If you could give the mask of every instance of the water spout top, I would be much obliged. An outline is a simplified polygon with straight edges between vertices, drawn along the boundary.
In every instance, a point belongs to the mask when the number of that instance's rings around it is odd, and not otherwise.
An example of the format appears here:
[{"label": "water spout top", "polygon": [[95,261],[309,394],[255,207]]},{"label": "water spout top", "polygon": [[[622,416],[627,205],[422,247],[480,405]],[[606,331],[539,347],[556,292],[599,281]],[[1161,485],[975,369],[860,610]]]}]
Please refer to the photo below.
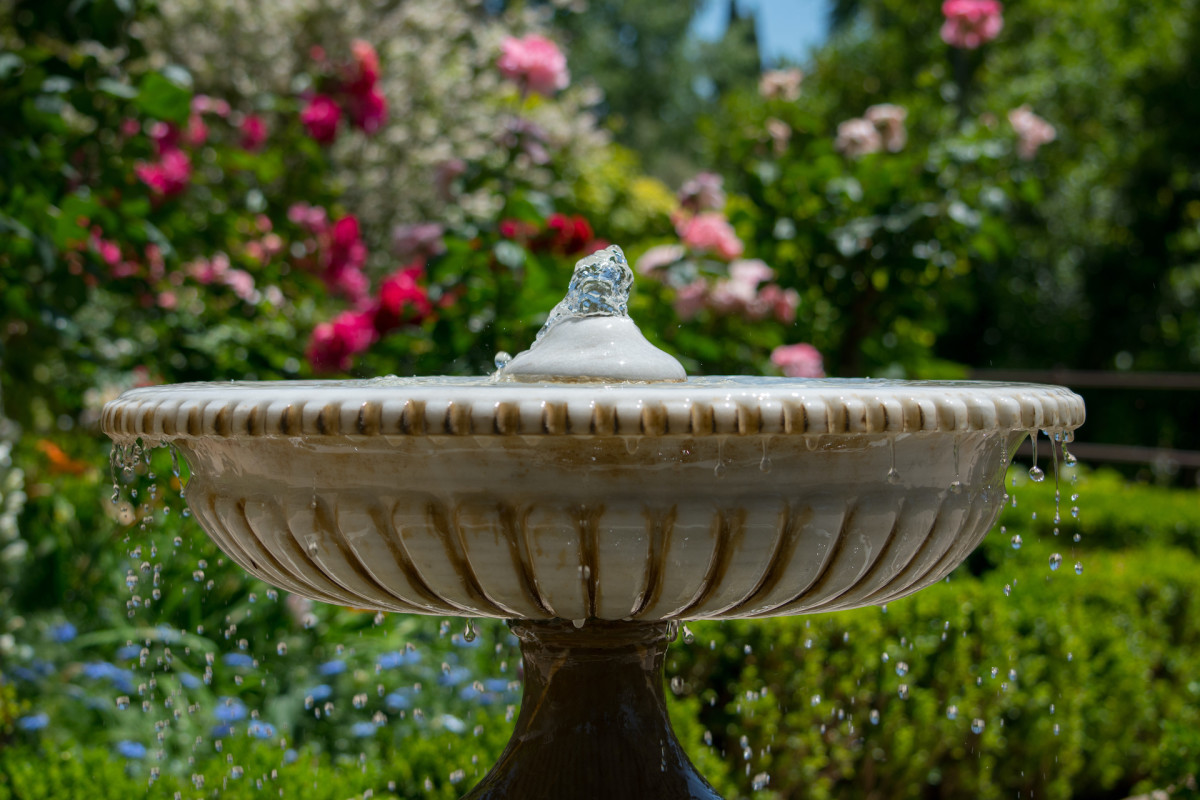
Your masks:
[{"label": "water spout top", "polygon": [[530,348],[499,368],[497,379],[501,381],[537,382],[678,382],[686,380],[686,374],[680,362],[648,342],[628,315],[628,302],[633,283],[633,274],[620,248],[614,245],[583,258],[577,263],[565,297],[552,310]]}]

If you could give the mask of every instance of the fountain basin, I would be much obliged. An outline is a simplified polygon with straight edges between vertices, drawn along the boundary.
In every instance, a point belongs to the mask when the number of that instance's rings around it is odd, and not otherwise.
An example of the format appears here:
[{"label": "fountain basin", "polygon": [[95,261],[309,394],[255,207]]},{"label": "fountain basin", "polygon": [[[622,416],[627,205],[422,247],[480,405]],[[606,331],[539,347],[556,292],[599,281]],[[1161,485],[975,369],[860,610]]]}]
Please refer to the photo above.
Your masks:
[{"label": "fountain basin", "polygon": [[1070,432],[1083,422],[1083,400],[1064,388],[1021,384],[694,378],[676,384],[511,384],[472,379],[190,384],[132,390],[106,407],[102,425],[116,439],[177,446],[192,468],[187,500],[198,520],[234,562],[269,583],[324,602],[390,611],[532,620],[634,620],[642,622],[808,613],[890,602],[946,577],[982,539],[1001,510],[1007,460],[1029,431]]}]

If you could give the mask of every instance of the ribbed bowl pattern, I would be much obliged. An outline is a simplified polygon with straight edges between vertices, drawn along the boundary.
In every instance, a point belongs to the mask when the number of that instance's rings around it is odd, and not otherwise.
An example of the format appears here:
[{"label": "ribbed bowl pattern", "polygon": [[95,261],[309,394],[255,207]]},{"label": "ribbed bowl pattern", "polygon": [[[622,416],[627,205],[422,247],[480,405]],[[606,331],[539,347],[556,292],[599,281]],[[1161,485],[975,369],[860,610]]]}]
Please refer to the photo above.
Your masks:
[{"label": "ribbed bowl pattern", "polygon": [[[656,620],[747,617],[818,612],[888,602],[942,579],[962,561],[988,532],[1004,500],[1004,467],[1024,432],[967,432],[886,435],[639,437],[410,436],[359,438],[199,438],[175,442],[193,470],[187,498],[196,518],[230,558],[263,581],[314,599],[352,607],[416,613],[530,619]],[[886,478],[894,463],[898,481]]]}]

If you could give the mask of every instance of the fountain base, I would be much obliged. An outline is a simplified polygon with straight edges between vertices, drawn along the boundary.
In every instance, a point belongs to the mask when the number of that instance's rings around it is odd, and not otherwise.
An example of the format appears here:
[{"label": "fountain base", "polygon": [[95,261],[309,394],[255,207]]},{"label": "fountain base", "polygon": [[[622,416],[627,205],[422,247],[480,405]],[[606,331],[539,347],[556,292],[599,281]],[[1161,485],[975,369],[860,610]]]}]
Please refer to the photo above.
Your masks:
[{"label": "fountain base", "polygon": [[583,800],[655,798],[659,800],[721,800],[691,763],[671,728],[665,704],[663,670],[666,649],[678,631],[675,623],[631,623],[590,621],[579,630],[567,621],[536,622],[514,621],[508,624],[521,642],[525,676],[522,704],[513,736],[494,767],[463,800]]}]

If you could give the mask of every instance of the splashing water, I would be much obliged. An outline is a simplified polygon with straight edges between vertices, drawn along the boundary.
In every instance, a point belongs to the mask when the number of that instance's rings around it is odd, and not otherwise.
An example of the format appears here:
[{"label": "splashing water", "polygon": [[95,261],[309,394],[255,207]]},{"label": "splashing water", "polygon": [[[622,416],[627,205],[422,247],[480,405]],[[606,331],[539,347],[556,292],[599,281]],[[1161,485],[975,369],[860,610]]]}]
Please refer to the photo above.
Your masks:
[{"label": "splashing water", "polygon": [[620,247],[613,245],[577,261],[566,295],[551,311],[546,322],[535,338],[534,348],[551,329],[568,319],[595,316],[628,317],[628,301],[633,284],[634,276]]}]

